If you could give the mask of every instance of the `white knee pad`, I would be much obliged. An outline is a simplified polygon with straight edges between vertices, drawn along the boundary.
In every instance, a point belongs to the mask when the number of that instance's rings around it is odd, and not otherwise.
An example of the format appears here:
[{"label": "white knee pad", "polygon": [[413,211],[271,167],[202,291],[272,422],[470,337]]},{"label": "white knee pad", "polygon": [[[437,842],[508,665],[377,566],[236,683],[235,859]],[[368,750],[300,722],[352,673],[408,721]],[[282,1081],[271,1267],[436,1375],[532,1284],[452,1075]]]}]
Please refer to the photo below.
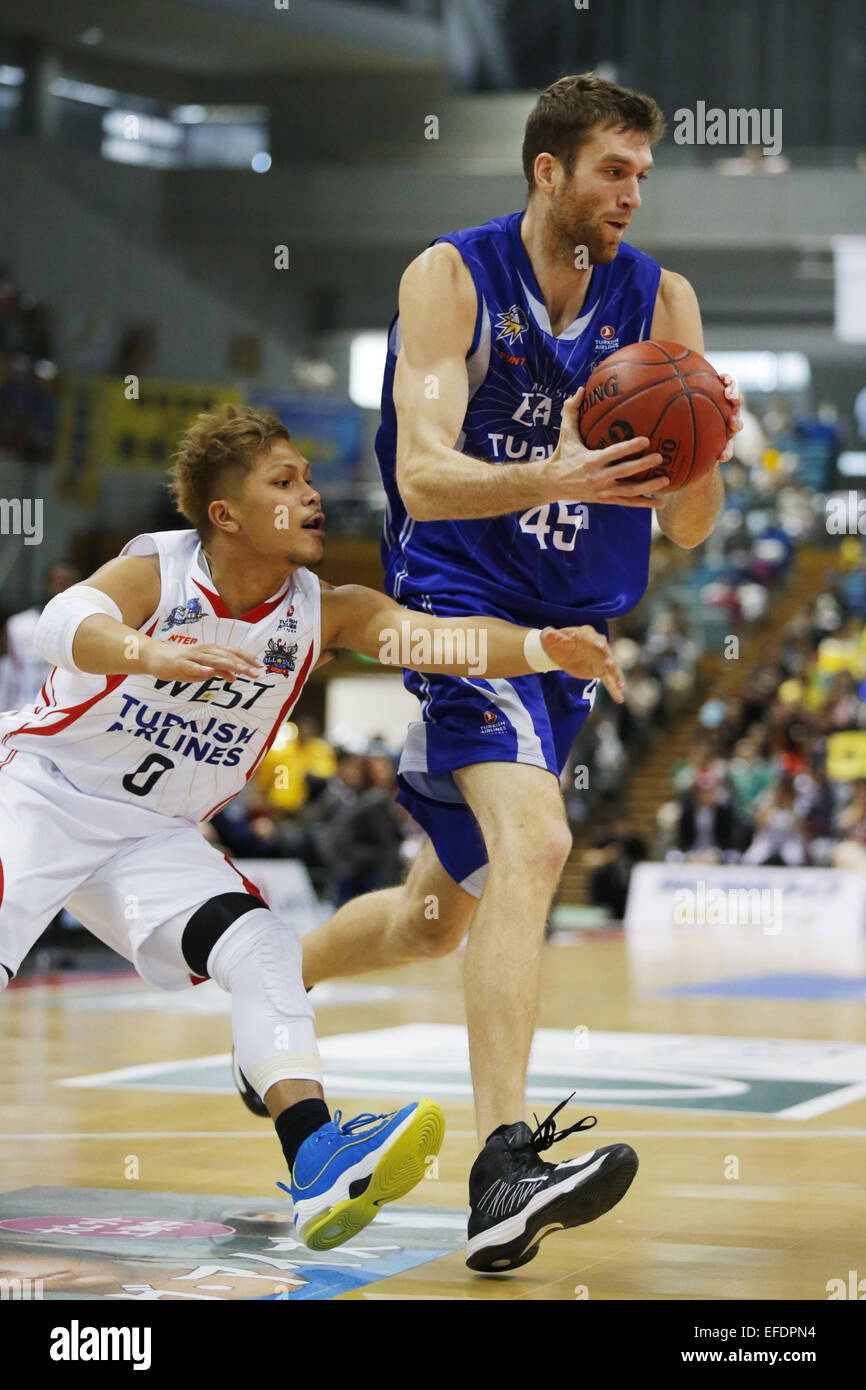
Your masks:
[{"label": "white knee pad", "polygon": [[242,1071],[261,1098],[277,1081],[306,1079],[322,1082],[321,1064],[315,1037],[314,1013],[303,985],[301,944],[294,930],[273,913],[263,908],[248,912],[217,941],[207,960],[208,975],[232,996],[233,1035],[237,1059]]}]

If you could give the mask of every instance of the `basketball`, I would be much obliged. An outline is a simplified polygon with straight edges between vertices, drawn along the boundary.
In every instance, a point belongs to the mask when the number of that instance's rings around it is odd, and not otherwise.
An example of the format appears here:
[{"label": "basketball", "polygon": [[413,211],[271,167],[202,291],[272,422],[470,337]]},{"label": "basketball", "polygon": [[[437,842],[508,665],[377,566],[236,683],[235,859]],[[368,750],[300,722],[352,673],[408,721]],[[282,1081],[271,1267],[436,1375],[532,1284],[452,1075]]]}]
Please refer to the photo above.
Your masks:
[{"label": "basketball", "polygon": [[650,452],[662,454],[663,463],[628,479],[632,483],[667,474],[671,481],[665,495],[701,478],[715,464],[727,443],[726,426],[730,410],[719,375],[706,359],[682,345],[670,342],[646,341],[629,345],[612,354],[589,375],[580,409],[580,431],[587,448],[598,450],[631,437],[645,436],[650,439]]}]

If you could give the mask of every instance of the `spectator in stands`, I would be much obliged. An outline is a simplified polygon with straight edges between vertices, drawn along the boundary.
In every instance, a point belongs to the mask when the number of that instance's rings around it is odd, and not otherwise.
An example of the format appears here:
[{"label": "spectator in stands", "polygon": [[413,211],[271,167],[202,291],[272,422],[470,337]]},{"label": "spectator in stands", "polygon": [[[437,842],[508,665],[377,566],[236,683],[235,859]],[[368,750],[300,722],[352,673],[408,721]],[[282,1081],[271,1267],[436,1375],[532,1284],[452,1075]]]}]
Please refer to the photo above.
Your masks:
[{"label": "spectator in stands", "polygon": [[38,464],[50,461],[53,456],[58,420],[58,406],[56,394],[56,366],[48,361],[35,362],[24,354],[17,354],[0,374],[0,447],[13,453],[26,463]]},{"label": "spectator in stands", "polygon": [[634,864],[647,859],[647,846],[642,837],[632,829],[628,818],[621,810],[614,815],[609,828],[595,837],[591,848],[583,852],[582,864],[590,870],[590,901],[595,906],[607,907],[615,921],[622,921],[625,915],[629,884]]},{"label": "spectator in stands", "polygon": [[81,573],[71,561],[59,560],[49,566],[43,575],[43,594],[41,603],[10,616],[6,624],[5,639],[9,664],[4,682],[5,696],[9,703],[1,708],[18,709],[35,701],[51,668],[37,652],[34,643],[34,633],[43,608],[53,597],[81,580]]},{"label": "spectator in stands", "polygon": [[242,858],[306,858],[300,836],[293,832],[290,824],[271,812],[262,790],[252,780],[241,794],[214,816],[211,822],[219,842],[233,857]]},{"label": "spectator in stands", "polygon": [[840,839],[833,854],[833,862],[836,867],[849,869],[866,874],[866,779],[860,779],[854,785],[848,805],[838,813],[835,827]]},{"label": "spectator in stands", "polygon": [[716,771],[704,771],[698,774],[693,787],[683,799],[678,835],[678,854],[685,858],[714,862],[735,853],[741,846],[743,839],[743,828],[733,810],[730,794]]},{"label": "spectator in stands", "polygon": [[628,674],[623,707],[629,717],[628,723],[620,726],[623,737],[642,746],[659,726],[663,691],[661,683],[648,669],[643,661],[637,660]]},{"label": "spectator in stands", "polygon": [[807,863],[806,828],[802,805],[798,802],[793,775],[784,771],[775,785],[760,798],[755,811],[755,834],[743,857],[743,862],[751,864],[801,867]]},{"label": "spectator in stands", "polygon": [[333,776],[336,770],[336,761],[333,748],[320,734],[318,722],[311,715],[302,715],[294,722],[288,722],[280,731],[274,744],[263,759],[255,776],[256,782],[264,792],[271,807],[284,813],[296,813],[307,799],[313,778],[320,784]]},{"label": "spectator in stands", "polygon": [[109,368],[109,373],[113,376],[123,378],[129,375],[141,376],[151,371],[158,349],[158,335],[153,325],[146,322],[133,322],[125,325]]},{"label": "spectator in stands", "polygon": [[697,660],[698,646],[678,628],[676,616],[671,609],[663,609],[656,614],[650,624],[645,645],[646,656],[653,671],[667,684],[672,673],[693,670]]},{"label": "spectator in stands", "polygon": [[816,865],[825,865],[830,862],[836,838],[837,792],[827,773],[825,748],[821,745],[814,753],[812,766],[807,773],[801,774],[795,779],[797,802],[804,820],[809,862]]},{"label": "spectator in stands", "polygon": [[762,754],[763,732],[758,726],[737,742],[728,771],[729,782],[731,787],[735,814],[744,822],[751,820],[755,803],[775,781],[775,773],[771,762]]},{"label": "spectator in stands", "polygon": [[403,837],[403,824],[397,815],[394,801],[396,777],[393,765],[388,758],[348,755],[338,759],[337,772],[317,800],[317,808],[325,798],[330,814],[317,839],[321,859],[330,873],[329,898],[338,906],[359,894],[399,883],[402,875],[400,848]]},{"label": "spectator in stands", "polygon": [[701,773],[711,773],[717,761],[716,740],[710,732],[700,732],[693,742],[688,758],[677,762],[674,767],[672,778],[673,789],[680,794],[688,793]]},{"label": "spectator in stands", "polygon": [[8,266],[0,266],[0,448],[8,450],[27,463],[41,463],[52,459],[58,419],[58,407],[56,391],[58,373],[53,358],[53,332],[50,310],[31,295],[18,291]]},{"label": "spectator in stands", "polygon": [[621,786],[628,767],[628,757],[622,743],[610,718],[606,717],[597,722],[595,729],[595,745],[593,750],[590,774],[590,785],[595,795],[618,791]]},{"label": "spectator in stands", "polygon": [[849,670],[838,671],[828,690],[824,712],[824,726],[828,733],[855,728],[863,708],[863,701],[860,695],[857,681]]}]

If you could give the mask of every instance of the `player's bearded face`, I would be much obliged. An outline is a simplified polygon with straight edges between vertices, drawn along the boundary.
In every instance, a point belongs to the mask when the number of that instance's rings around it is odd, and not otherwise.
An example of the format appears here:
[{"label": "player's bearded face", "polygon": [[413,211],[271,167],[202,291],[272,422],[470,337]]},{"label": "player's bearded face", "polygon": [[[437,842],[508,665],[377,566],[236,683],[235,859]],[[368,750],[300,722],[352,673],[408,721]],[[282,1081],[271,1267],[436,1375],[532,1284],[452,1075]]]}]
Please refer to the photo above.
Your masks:
[{"label": "player's bearded face", "polygon": [[570,178],[564,181],[554,196],[551,211],[553,220],[560,237],[572,256],[576,254],[576,248],[586,246],[590,264],[607,263],[614,259],[619,249],[619,241],[611,239],[609,226],[604,223],[604,216],[612,216],[609,196],[602,207],[598,194],[587,190],[585,179],[580,181],[580,188],[576,187],[577,173],[576,169]]},{"label": "player's bearded face", "polygon": [[586,246],[591,263],[609,263],[615,258],[629,222],[640,206],[639,179],[653,165],[648,142],[642,133],[601,127],[597,129],[579,149],[570,174],[564,176],[552,196],[551,217],[559,239],[570,257],[574,257],[576,248]]}]

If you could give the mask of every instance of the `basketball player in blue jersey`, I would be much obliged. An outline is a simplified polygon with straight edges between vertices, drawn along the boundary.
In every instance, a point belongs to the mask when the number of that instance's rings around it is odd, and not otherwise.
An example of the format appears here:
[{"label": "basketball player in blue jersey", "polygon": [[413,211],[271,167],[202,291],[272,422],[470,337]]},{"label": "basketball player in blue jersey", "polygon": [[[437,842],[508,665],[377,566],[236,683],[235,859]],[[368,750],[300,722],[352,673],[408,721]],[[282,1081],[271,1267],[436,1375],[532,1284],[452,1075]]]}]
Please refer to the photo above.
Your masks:
[{"label": "basketball player in blue jersey", "polygon": [[[672,542],[691,549],[710,535],[724,499],[720,469],[666,497],[664,478],[635,483],[634,475],[661,462],[644,437],[594,452],[584,448],[577,424],[583,386],[593,368],[618,347],[652,337],[704,351],[699,307],[690,283],[624,242],[665,125],[656,102],[586,73],[561,79],[542,93],[528,120],[522,154],[529,196],[526,208],[439,238],[408,267],[401,282],[398,317],[392,322],[376,450],[388,500],[382,551],[388,592],[403,605],[440,616],[486,613],[526,624],[587,624],[606,637],[609,619],[631,611],[646,589],[652,512]],[[638,1168],[634,1150],[619,1144],[555,1166],[538,1155],[571,1130],[556,1134],[555,1114],[532,1131],[524,1121],[525,1079],[535,1020],[542,944],[550,904],[571,844],[558,778],[579,729],[591,708],[598,682],[571,678],[551,664],[524,678],[495,680],[404,672],[405,684],[421,701],[421,720],[411,726],[399,768],[400,800],[430,835],[404,886],[358,898],[304,940],[305,983],[451,951],[469,930],[464,969],[467,1020],[480,1152],[471,1173],[468,1265],[477,1270],[513,1269],[533,1258],[546,1232],[591,1221],[619,1201]],[[726,377],[730,439],[740,426],[737,386]]]}]

